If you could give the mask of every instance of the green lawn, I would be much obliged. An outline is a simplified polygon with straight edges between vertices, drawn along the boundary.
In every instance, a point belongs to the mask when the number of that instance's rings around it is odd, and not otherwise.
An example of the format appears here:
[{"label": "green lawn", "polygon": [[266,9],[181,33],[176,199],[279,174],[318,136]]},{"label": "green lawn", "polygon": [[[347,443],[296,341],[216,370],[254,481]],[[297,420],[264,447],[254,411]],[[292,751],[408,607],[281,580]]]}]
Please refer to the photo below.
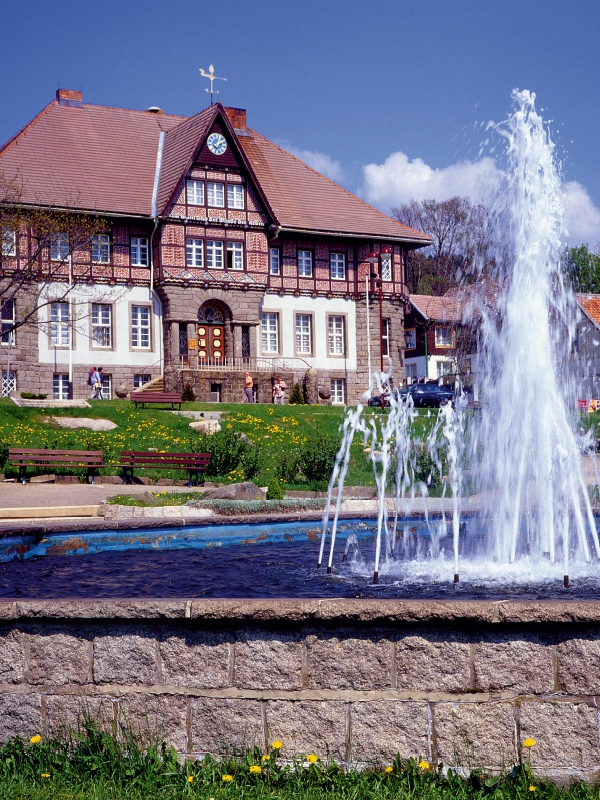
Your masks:
[{"label": "green lawn", "polygon": [[70,741],[45,741],[36,735],[30,743],[15,739],[0,749],[0,797],[4,800],[177,800],[183,798],[209,800],[258,799],[305,800],[364,800],[397,800],[424,798],[435,800],[467,800],[478,798],[515,800],[534,797],[561,800],[585,800],[599,797],[599,788],[576,783],[564,790],[536,778],[525,762],[501,777],[475,769],[467,779],[419,759],[402,762],[398,759],[363,769],[346,771],[332,761],[324,763],[310,752],[289,765],[278,760],[279,741],[265,755],[258,750],[220,761],[208,758],[180,763],[174,750],[163,745],[146,748],[139,746],[135,738],[127,736],[120,742],[88,722],[86,731],[70,735]]},{"label": "green lawn", "polygon": [[[91,409],[43,409],[18,407],[11,400],[1,399],[0,404],[0,440],[4,445],[42,448],[102,450],[106,463],[117,464],[121,450],[137,450],[188,451],[213,447],[212,437],[202,438],[189,428],[190,419],[171,412],[153,407],[143,409],[126,400],[91,401]],[[227,432],[243,433],[253,444],[251,464],[248,458],[231,469],[231,459],[223,458],[219,462],[229,466],[210,478],[224,482],[234,482],[250,477],[260,485],[267,485],[272,475],[280,473],[280,464],[308,442],[334,437],[337,443],[341,440],[340,428],[344,417],[344,408],[330,406],[297,406],[191,403],[183,403],[182,410],[218,411],[223,412],[221,441]],[[363,439],[358,436],[352,446],[352,455],[346,484],[351,485],[374,485],[371,467],[363,452]],[[44,421],[51,416],[106,418],[115,422],[118,427],[109,432],[95,432],[85,429],[65,429]],[[323,482],[302,480],[302,474],[285,478],[287,488],[322,488]],[[182,478],[187,476],[177,471],[143,471],[150,477]],[[419,418],[419,427],[428,427],[435,417],[424,414]],[[377,409],[367,409],[364,413],[378,419],[382,413]],[[103,469],[102,474],[118,474],[118,467]],[[6,468],[6,475],[16,476],[16,471]],[[231,441],[222,447],[231,447]]]}]

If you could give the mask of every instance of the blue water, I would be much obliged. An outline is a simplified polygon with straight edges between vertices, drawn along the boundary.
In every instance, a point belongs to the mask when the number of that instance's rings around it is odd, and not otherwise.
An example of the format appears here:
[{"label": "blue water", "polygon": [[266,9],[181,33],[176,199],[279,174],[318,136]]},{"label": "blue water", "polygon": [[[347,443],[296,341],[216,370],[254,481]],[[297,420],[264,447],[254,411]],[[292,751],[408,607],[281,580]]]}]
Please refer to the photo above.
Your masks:
[{"label": "blue water", "polygon": [[[522,560],[512,571],[489,563],[477,553],[485,539],[480,523],[472,519],[461,531],[461,583],[453,584],[452,544],[445,523],[412,519],[400,521],[397,548],[382,564],[379,585],[372,585],[375,520],[344,520],[338,532],[332,575],[327,575],[324,567],[317,569],[321,527],[319,521],[234,525],[210,525],[186,528],[117,530],[49,534],[43,538],[31,534],[0,538],[0,598],[6,598],[228,598],[326,598],[330,597],[431,598],[581,597],[600,598],[599,561],[574,571],[570,589],[563,589],[560,565]],[[350,544],[347,562],[342,562],[346,544]]]}]

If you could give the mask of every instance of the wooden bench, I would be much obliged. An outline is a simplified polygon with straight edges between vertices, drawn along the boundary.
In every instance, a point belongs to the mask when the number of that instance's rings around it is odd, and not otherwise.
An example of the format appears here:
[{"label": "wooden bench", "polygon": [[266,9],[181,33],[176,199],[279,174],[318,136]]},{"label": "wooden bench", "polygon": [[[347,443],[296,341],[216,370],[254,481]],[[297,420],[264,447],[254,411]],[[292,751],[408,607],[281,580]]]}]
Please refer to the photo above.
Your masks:
[{"label": "wooden bench", "polygon": [[189,453],[122,451],[120,455],[120,463],[123,473],[123,484],[133,481],[133,472],[135,468],[151,469],[162,468],[187,470],[189,474],[189,487],[194,479],[198,484],[198,474],[210,465],[211,453]]},{"label": "wooden bench", "polygon": [[27,466],[36,466],[86,467],[87,471],[86,481],[91,476],[93,484],[97,469],[103,465],[103,451],[83,451],[23,448],[9,448],[9,463],[19,467],[21,481],[25,485]]},{"label": "wooden bench", "polygon": [[176,404],[181,409],[182,398],[180,393],[174,392],[157,392],[147,391],[143,392],[131,393],[130,397],[136,406],[141,403],[143,409],[145,404],[170,404],[173,409]]}]

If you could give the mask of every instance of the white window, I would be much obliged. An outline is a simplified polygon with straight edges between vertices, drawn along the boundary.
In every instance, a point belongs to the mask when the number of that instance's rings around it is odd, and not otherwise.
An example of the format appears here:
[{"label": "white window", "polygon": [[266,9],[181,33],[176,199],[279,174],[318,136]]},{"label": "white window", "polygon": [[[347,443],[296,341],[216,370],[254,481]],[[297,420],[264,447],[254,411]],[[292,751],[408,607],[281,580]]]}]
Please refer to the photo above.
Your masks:
[{"label": "white window", "polygon": [[207,250],[207,256],[206,263],[207,269],[223,269],[223,243],[218,241],[207,240],[206,244]]},{"label": "white window", "polygon": [[102,376],[102,384],[101,395],[102,399],[107,400],[112,399],[112,375],[103,373]]},{"label": "white window", "polygon": [[186,184],[187,202],[190,205],[204,205],[205,200],[204,197],[204,181],[187,180]]},{"label": "white window", "polygon": [[276,247],[272,247],[270,250],[270,275],[280,275],[281,258],[280,257],[280,249]]},{"label": "white window", "polygon": [[151,374],[135,374],[133,380],[134,384],[134,388],[139,388],[151,380]]},{"label": "white window", "polygon": [[417,379],[417,363],[405,364],[406,378],[412,381]]},{"label": "white window", "polygon": [[15,300],[10,300],[2,303],[0,308],[1,324],[1,341],[2,345],[6,345],[10,344],[12,347],[15,343],[15,331],[12,329],[15,321]]},{"label": "white window", "polygon": [[453,366],[451,361],[441,361],[437,360],[437,378],[452,374],[453,370]]},{"label": "white window", "polygon": [[312,353],[311,317],[309,314],[296,314],[296,349],[297,353],[308,354]]},{"label": "white window", "polygon": [[97,263],[110,263],[110,237],[106,234],[101,235],[94,235],[92,238],[92,262]]},{"label": "white window", "polygon": [[15,230],[11,229],[2,229],[2,255],[7,256],[16,256],[16,234]]},{"label": "white window", "polygon": [[406,329],[404,334],[405,344],[405,349],[409,350],[410,349],[416,349],[416,331],[415,327],[410,329]]},{"label": "white window", "polygon": [[203,240],[199,239],[188,238],[186,241],[186,263],[187,267],[203,267]]},{"label": "white window", "polygon": [[50,328],[52,346],[67,347],[70,345],[70,326],[69,303],[65,302],[52,302],[50,308],[51,325]]},{"label": "white window", "polygon": [[330,390],[331,388],[331,400],[332,404],[339,405],[344,405],[346,401],[345,398],[346,394],[345,389],[345,379],[331,379]]},{"label": "white window", "polygon": [[330,355],[345,355],[344,316],[329,316],[328,321],[328,327],[329,331],[328,336],[328,346]]},{"label": "white window", "polygon": [[131,251],[131,262],[132,266],[142,266],[146,267],[149,266],[149,255],[148,238],[135,237],[131,237],[131,241],[130,245]]},{"label": "white window", "polygon": [[143,348],[148,349],[150,346],[150,308],[147,306],[134,306],[131,307],[131,344],[132,348]]},{"label": "white window", "polygon": [[207,185],[208,206],[213,207],[224,207],[224,183],[208,182]]},{"label": "white window", "polygon": [[382,343],[382,355],[390,357],[390,338],[391,320],[388,318],[382,318],[382,329],[381,333]]},{"label": "white window", "polygon": [[244,209],[244,190],[242,185],[236,184],[227,184],[227,200],[228,208],[235,209]]},{"label": "white window", "polygon": [[112,306],[109,304],[94,304],[92,306],[92,345],[95,347],[110,348],[112,345]]},{"label": "white window", "polygon": [[69,374],[53,374],[53,399],[60,400],[64,400],[68,399],[69,389]]},{"label": "white window", "polygon": [[298,275],[302,277],[312,277],[312,265],[313,255],[311,250],[298,250]]},{"label": "white window", "polygon": [[50,258],[54,261],[65,261],[69,256],[69,239],[66,233],[63,232],[50,236]]},{"label": "white window", "polygon": [[269,312],[261,314],[262,340],[262,351],[265,353],[276,353],[279,349],[278,324],[278,313]]},{"label": "white window", "polygon": [[345,254],[341,253],[330,253],[330,271],[331,279],[337,280],[341,280],[345,279]]},{"label": "white window", "polygon": [[435,331],[435,342],[436,346],[441,347],[451,347],[454,342],[453,332],[451,327],[447,326],[436,326]]},{"label": "white window", "polygon": [[238,270],[243,270],[243,244],[238,242],[227,242],[227,265],[229,269]]},{"label": "white window", "polygon": [[381,277],[383,281],[392,281],[392,254],[381,254]]},{"label": "white window", "polygon": [[11,371],[8,373],[4,371],[2,373],[2,397],[8,397],[11,392],[16,392],[17,388],[17,383],[16,372]]}]

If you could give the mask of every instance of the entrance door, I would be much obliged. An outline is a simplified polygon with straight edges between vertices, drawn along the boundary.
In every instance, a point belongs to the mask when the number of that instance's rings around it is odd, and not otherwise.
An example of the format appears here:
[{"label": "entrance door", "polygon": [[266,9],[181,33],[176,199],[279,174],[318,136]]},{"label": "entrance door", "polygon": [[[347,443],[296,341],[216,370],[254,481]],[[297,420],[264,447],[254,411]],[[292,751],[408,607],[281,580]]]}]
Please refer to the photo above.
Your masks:
[{"label": "entrance door", "polygon": [[201,359],[209,359],[212,361],[219,361],[224,359],[225,351],[225,338],[224,321],[222,313],[217,309],[211,306],[206,306],[201,309],[199,313],[198,334],[198,357]]}]

